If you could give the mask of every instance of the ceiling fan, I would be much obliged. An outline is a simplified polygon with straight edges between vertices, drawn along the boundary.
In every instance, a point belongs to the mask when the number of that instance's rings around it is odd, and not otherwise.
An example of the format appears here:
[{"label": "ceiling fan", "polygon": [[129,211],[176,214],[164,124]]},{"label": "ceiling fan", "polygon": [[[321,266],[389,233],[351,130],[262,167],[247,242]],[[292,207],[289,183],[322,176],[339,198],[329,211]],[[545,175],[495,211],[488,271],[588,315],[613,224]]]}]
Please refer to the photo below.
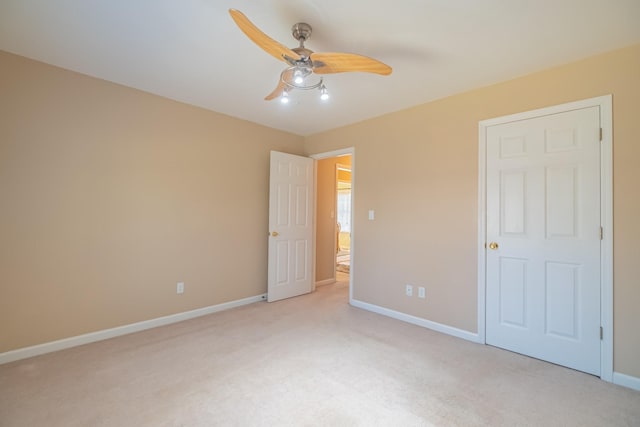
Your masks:
[{"label": "ceiling fan", "polygon": [[288,102],[288,92],[293,89],[319,89],[323,100],[328,99],[328,92],[321,75],[346,72],[366,72],[384,75],[390,75],[393,68],[375,59],[361,55],[349,53],[317,53],[307,49],[304,45],[311,35],[312,29],[308,23],[298,23],[292,26],[292,35],[299,43],[299,47],[289,48],[274,40],[261,31],[241,12],[231,8],[229,12],[232,18],[241,30],[257,45],[272,56],[287,63],[288,67],[282,72],[276,89],[266,96],[264,100],[271,100],[280,97],[283,102]]}]

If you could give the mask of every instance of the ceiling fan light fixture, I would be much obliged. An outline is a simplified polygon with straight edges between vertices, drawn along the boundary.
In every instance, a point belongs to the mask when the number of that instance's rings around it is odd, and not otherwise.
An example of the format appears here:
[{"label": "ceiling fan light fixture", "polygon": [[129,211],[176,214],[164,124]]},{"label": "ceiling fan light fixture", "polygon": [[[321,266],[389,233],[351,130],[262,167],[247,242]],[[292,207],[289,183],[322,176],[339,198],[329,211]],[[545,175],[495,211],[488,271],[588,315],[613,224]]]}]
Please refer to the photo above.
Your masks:
[{"label": "ceiling fan light fixture", "polygon": [[306,78],[312,74],[312,69],[304,64],[302,65],[299,64],[293,67],[292,82],[295,86],[306,87]]},{"label": "ceiling fan light fixture", "polygon": [[302,85],[304,82],[304,77],[303,73],[300,69],[296,69],[294,72],[293,77],[293,82],[297,85]]},{"label": "ceiling fan light fixture", "polygon": [[299,64],[287,68],[281,73],[279,87],[277,89],[284,88],[288,91],[297,90],[307,90],[318,89],[323,83],[323,78],[319,76],[313,76],[313,69],[303,64]]},{"label": "ceiling fan light fixture", "polygon": [[281,96],[280,100],[282,104],[288,104],[289,100],[289,96],[287,91],[285,90],[284,90]]},{"label": "ceiling fan light fixture", "polygon": [[321,92],[320,99],[323,101],[327,101],[330,97],[327,89],[325,85],[323,83],[320,87],[320,94]]}]

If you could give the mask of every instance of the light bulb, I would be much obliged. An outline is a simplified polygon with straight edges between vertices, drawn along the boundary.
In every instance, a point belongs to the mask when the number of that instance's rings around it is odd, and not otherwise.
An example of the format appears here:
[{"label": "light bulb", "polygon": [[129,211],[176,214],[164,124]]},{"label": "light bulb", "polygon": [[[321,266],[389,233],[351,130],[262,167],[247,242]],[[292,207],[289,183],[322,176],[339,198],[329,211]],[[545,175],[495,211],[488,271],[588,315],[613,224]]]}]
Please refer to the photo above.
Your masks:
[{"label": "light bulb", "polygon": [[296,69],[294,72],[293,76],[293,80],[295,84],[300,85],[304,83],[304,77],[303,73],[300,69]]},{"label": "light bulb", "polygon": [[284,91],[282,94],[280,99],[281,103],[286,104],[290,101],[289,100],[288,92]]},{"label": "light bulb", "polygon": [[329,96],[327,88],[323,85],[322,85],[320,89],[321,93],[320,98],[322,101],[327,101],[329,98]]}]

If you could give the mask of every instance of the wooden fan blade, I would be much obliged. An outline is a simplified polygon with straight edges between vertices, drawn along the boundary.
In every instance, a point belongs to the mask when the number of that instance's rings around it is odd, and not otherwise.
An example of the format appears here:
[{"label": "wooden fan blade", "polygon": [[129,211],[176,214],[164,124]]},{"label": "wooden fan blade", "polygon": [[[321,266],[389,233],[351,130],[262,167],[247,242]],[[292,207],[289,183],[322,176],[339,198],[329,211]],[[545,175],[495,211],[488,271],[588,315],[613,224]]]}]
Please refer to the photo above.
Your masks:
[{"label": "wooden fan blade", "polygon": [[283,82],[281,81],[280,80],[276,88],[268,95],[264,98],[264,99],[268,101],[272,100],[281,96],[284,91],[285,86]]},{"label": "wooden fan blade", "polygon": [[283,81],[291,81],[293,74],[293,70],[289,68],[281,73],[278,83],[277,87],[268,95],[264,99],[268,101],[280,97],[284,91],[286,86]]},{"label": "wooden fan blade", "polygon": [[361,55],[346,53],[312,53],[310,57],[313,63],[313,72],[317,74],[326,74],[346,72],[366,72],[384,75],[389,75],[392,71],[391,67],[377,60]]},{"label": "wooden fan blade", "polygon": [[285,55],[294,60],[298,60],[302,58],[299,55],[289,48],[272,39],[255,26],[242,12],[234,9],[229,9],[229,12],[232,18],[240,29],[255,43],[266,52],[278,59],[287,62],[284,58]]}]

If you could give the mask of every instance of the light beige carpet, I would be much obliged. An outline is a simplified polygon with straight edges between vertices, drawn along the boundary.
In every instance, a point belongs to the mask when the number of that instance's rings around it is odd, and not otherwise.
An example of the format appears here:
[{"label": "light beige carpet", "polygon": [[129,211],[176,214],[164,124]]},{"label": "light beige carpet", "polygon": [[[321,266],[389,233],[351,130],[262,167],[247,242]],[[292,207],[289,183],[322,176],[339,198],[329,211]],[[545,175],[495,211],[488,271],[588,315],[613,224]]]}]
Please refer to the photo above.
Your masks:
[{"label": "light beige carpet", "polygon": [[75,426],[491,426],[640,426],[640,393],[610,384],[585,374],[487,346],[478,345],[347,306],[348,289],[344,282],[320,287],[314,294],[274,303],[260,303],[156,329],[0,366],[0,425],[4,427]]}]

